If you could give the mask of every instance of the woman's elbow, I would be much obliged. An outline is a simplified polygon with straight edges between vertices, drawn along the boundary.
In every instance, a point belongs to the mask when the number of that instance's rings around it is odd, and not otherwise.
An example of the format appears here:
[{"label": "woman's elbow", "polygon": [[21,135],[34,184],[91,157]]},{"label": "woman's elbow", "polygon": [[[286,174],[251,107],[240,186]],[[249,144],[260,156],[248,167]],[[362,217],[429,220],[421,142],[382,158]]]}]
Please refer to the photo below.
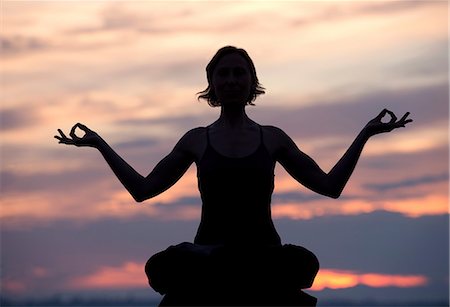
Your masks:
[{"label": "woman's elbow", "polygon": [[333,199],[337,199],[341,196],[343,189],[332,186],[325,189],[322,194]]},{"label": "woman's elbow", "polygon": [[343,191],[343,188],[335,188],[331,189],[328,195],[330,198],[337,199],[340,197]]},{"label": "woman's elbow", "polygon": [[135,201],[137,203],[141,203],[150,198],[150,197],[144,194],[138,193],[140,194],[135,193],[131,194],[131,195]]},{"label": "woman's elbow", "polygon": [[134,189],[130,189],[128,190],[130,194],[137,203],[141,203],[157,195],[157,194],[146,186],[141,186],[139,187],[135,187]]},{"label": "woman's elbow", "polygon": [[327,190],[313,190],[316,192],[321,195],[334,199],[336,199],[340,197],[341,193],[339,191],[335,191],[326,189]]},{"label": "woman's elbow", "polygon": [[336,192],[338,193],[334,192],[336,193],[332,193],[328,195],[326,195],[333,199],[337,199],[341,196],[341,192]]},{"label": "woman's elbow", "polygon": [[145,199],[143,198],[134,198],[135,202],[139,204],[145,201]]}]

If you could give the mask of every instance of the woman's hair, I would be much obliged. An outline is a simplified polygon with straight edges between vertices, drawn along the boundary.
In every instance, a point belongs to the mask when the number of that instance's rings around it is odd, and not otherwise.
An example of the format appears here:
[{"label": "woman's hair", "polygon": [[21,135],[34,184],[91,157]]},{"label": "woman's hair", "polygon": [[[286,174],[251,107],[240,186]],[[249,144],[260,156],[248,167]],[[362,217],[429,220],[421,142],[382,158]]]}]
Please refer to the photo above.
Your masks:
[{"label": "woman's hair", "polygon": [[224,56],[235,53],[241,55],[246,61],[249,67],[251,73],[252,83],[251,90],[248,98],[246,104],[250,105],[254,105],[253,102],[258,96],[265,93],[264,89],[259,82],[256,74],[256,70],[253,62],[247,52],[243,49],[232,46],[225,46],[218,50],[206,67],[208,87],[204,90],[196,94],[199,94],[198,99],[203,99],[207,100],[208,104],[213,107],[216,107],[221,105],[215,93],[214,89],[212,85],[212,79],[213,73],[218,63]]}]

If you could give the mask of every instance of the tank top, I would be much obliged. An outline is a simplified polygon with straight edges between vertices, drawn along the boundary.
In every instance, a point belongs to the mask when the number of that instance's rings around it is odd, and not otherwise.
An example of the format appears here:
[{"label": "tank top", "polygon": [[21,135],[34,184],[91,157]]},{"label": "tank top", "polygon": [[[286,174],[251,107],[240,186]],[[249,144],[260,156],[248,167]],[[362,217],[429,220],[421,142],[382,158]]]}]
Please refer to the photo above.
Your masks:
[{"label": "tank top", "polygon": [[280,245],[281,241],[272,221],[270,205],[274,186],[274,172],[275,162],[264,145],[262,129],[260,126],[260,144],[254,152],[242,158],[234,158],[225,156],[218,152],[211,146],[209,136],[209,126],[206,130],[207,145],[204,153],[197,165],[198,184],[202,202],[201,220],[194,243],[208,245],[224,244],[229,245]]}]

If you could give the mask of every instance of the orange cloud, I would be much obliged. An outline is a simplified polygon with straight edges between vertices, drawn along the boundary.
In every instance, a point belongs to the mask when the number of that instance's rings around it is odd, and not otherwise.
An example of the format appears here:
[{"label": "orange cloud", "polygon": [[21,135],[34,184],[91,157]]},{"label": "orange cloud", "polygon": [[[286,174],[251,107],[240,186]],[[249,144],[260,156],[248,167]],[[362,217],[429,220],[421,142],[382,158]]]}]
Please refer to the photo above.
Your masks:
[{"label": "orange cloud", "polygon": [[[337,289],[349,288],[361,285],[378,288],[383,287],[396,287],[403,288],[424,286],[428,283],[428,279],[422,275],[396,275],[372,273],[367,273],[363,274],[353,271],[326,269],[321,269],[319,272],[311,289],[313,291],[320,291],[326,288]],[[148,282],[145,276],[143,263],[127,262],[117,267],[101,267],[95,272],[86,276],[76,278],[69,282],[69,287],[73,289],[103,289],[126,288],[144,288],[148,287]],[[12,284],[11,287],[16,288]]]},{"label": "orange cloud", "polygon": [[[125,189],[116,189],[109,192],[109,196],[99,198],[97,190],[105,192],[111,189],[101,182],[96,186],[86,188],[78,193],[76,198],[66,199],[65,195],[52,194],[41,192],[30,192],[24,195],[15,194],[7,194],[2,197],[2,208],[0,212],[0,218],[5,226],[24,226],[23,221],[32,220],[36,222],[43,221],[67,219],[78,220],[94,220],[107,217],[122,218],[130,218],[143,215],[160,219],[175,220],[200,220],[201,201],[198,197],[198,203],[192,203],[192,199],[198,196],[197,188],[194,184],[196,177],[190,174],[178,183],[169,191],[155,198],[137,205]],[[446,195],[426,195],[419,197],[404,199],[387,199],[383,201],[378,201],[358,199],[329,200],[325,198],[320,198],[315,200],[303,201],[274,202],[272,206],[272,218],[277,219],[285,218],[299,220],[304,220],[327,215],[353,215],[364,214],[380,210],[400,213],[409,217],[418,217],[426,215],[449,214],[448,199]],[[88,198],[88,202],[80,201]],[[186,197],[187,203],[183,203]]]},{"label": "orange cloud", "polygon": [[312,218],[315,214],[308,208],[304,208],[300,206],[296,203],[289,203],[287,204],[283,204],[277,205],[272,207],[272,217],[275,218],[281,218],[302,219],[308,219]]},{"label": "orange cloud", "polygon": [[427,278],[423,276],[417,275],[409,275],[405,276],[395,275],[370,274],[369,274],[364,274],[360,276],[361,285],[362,284],[372,287],[387,287],[387,286],[404,288],[411,287],[415,287],[422,286],[427,284]]},{"label": "orange cloud", "polygon": [[427,195],[422,198],[409,199],[387,202],[383,205],[383,209],[395,212],[399,212],[411,217],[417,217],[425,215],[441,214],[445,214],[449,213],[448,197],[443,195]]},{"label": "orange cloud", "polygon": [[383,287],[398,287],[402,288],[413,287],[418,287],[426,285],[428,283],[428,279],[424,276],[420,275],[395,275],[371,273],[362,274],[352,271],[325,269],[321,269],[318,274],[311,290],[316,291],[320,291],[326,288],[335,289],[350,288],[359,285],[363,285],[376,288]]},{"label": "orange cloud", "polygon": [[383,202],[359,199],[349,200],[329,200],[325,199],[317,201],[309,201],[304,203],[298,202],[276,203],[272,206],[272,217],[276,219],[280,218],[301,219],[309,219],[320,216],[329,215],[355,215],[369,213],[379,210],[383,210],[400,213],[409,217],[418,217],[426,215],[437,215],[449,213],[448,198],[446,195],[425,195],[424,197],[401,199],[388,199]]},{"label": "orange cloud", "polygon": [[5,193],[2,197],[2,206],[0,212],[0,219],[5,226],[14,227],[24,227],[23,221],[32,221],[37,222],[68,219],[75,220],[90,221],[109,217],[118,218],[130,218],[138,216],[149,216],[163,219],[178,220],[200,220],[201,201],[198,197],[198,203],[190,204],[181,204],[184,198],[190,198],[199,196],[195,175],[192,168],[180,181],[168,191],[141,204],[137,204],[125,189],[112,187],[109,180],[99,181],[90,186],[86,185],[77,191],[76,197],[67,197],[67,190],[60,192],[40,190],[34,191],[28,191],[24,194],[16,193]]},{"label": "orange cloud", "polygon": [[144,288],[148,287],[148,282],[144,273],[144,263],[127,262],[118,267],[101,267],[95,272],[89,275],[76,278],[69,282],[69,287],[73,289],[92,289],[137,288]]},{"label": "orange cloud", "polygon": [[[382,138],[377,138],[371,139],[367,147],[365,148],[364,155],[368,156],[385,155],[389,153],[407,153],[425,151],[440,148],[444,144],[448,143],[448,122],[446,121],[436,123],[431,127],[406,131],[400,134],[393,134],[387,135]],[[389,142],[389,147],[384,145]]]}]

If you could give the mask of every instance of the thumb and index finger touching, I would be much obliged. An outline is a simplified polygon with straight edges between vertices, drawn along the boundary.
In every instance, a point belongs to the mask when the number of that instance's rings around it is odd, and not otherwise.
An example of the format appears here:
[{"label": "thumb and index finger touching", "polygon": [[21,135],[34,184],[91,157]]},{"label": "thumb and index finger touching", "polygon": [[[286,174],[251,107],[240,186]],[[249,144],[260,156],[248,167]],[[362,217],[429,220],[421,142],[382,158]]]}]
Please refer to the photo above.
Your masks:
[{"label": "thumb and index finger touching", "polygon": [[75,140],[77,140],[81,138],[76,135],[76,129],[78,128],[86,133],[91,131],[91,130],[84,125],[80,123],[76,123],[71,129],[70,136]]},{"label": "thumb and index finger touching", "polygon": [[58,139],[59,143],[70,144],[75,144],[76,140],[77,141],[81,139],[76,134],[76,129],[78,128],[85,132],[86,133],[91,131],[88,127],[80,123],[76,123],[71,129],[69,134],[70,138],[66,136],[64,132],[60,129],[56,129],[60,135],[55,135],[54,138]]},{"label": "thumb and index finger touching", "polygon": [[408,119],[408,117],[410,114],[410,112],[406,112],[402,117],[401,119],[397,121],[398,118],[397,117],[394,112],[391,111],[385,108],[386,109],[383,109],[375,119],[378,121],[382,121],[380,120],[387,114],[389,114],[391,116],[391,120],[387,123],[390,124],[396,124],[396,125],[404,127],[405,125],[406,124],[413,121],[412,119]]}]

